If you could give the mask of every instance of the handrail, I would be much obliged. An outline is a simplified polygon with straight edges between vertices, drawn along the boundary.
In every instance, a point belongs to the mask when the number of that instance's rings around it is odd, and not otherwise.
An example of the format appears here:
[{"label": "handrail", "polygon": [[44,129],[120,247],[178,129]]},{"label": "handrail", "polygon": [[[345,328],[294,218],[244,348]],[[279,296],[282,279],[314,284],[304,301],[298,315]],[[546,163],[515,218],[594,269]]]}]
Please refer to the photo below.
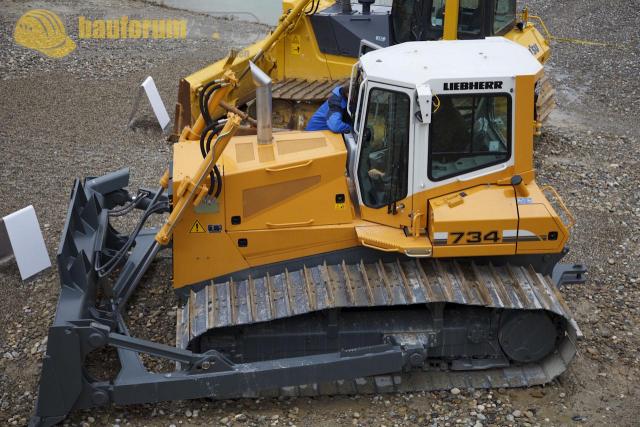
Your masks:
[{"label": "handrail", "polygon": [[549,191],[553,196],[558,204],[564,212],[567,217],[570,223],[564,225],[570,230],[576,223],[576,219],[567,207],[564,202],[562,198],[556,190],[555,188],[550,185],[546,185],[541,188],[541,192]]},{"label": "handrail", "polygon": [[551,34],[543,20],[540,16],[534,15],[528,15],[528,18],[538,21],[542,27],[547,37],[545,40],[546,44],[549,45],[551,40],[555,39],[554,38]]}]

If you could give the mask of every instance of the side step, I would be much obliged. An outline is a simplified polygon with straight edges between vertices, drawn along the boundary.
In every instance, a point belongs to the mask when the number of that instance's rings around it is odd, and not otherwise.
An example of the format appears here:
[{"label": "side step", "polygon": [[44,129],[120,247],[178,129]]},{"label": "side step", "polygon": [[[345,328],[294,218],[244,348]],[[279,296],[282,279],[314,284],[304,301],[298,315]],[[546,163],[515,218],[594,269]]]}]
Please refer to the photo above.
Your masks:
[{"label": "side step", "polygon": [[176,343],[179,348],[187,348],[190,342],[211,329],[259,323],[334,308],[396,306],[419,304],[446,303],[499,309],[548,311],[564,319],[566,332],[555,351],[540,362],[497,369],[458,371],[415,371],[380,377],[359,378],[353,381],[339,381],[329,384],[312,384],[269,391],[255,395],[292,395],[343,394],[394,391],[436,390],[454,387],[473,387],[478,388],[531,386],[547,383],[565,371],[576,352],[575,343],[582,335],[569,309],[551,280],[534,271],[532,267],[480,265],[473,262],[425,259],[413,259],[400,257],[394,261],[347,264],[322,264],[244,280],[210,284],[190,293],[188,303],[178,309]]}]

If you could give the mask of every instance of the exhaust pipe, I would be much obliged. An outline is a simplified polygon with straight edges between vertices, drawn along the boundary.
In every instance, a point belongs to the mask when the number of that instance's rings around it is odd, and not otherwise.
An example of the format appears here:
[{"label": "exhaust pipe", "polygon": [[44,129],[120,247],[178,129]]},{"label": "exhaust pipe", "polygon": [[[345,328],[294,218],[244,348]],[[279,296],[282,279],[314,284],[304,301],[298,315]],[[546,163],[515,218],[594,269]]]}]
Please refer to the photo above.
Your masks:
[{"label": "exhaust pipe", "polygon": [[250,65],[253,81],[257,88],[256,93],[257,125],[257,136],[258,144],[272,144],[272,79],[251,61]]},{"label": "exhaust pipe", "polygon": [[353,12],[351,4],[351,0],[340,0],[340,2],[342,6],[342,14],[346,14],[351,15]]},{"label": "exhaust pipe", "polygon": [[371,11],[371,5],[375,3],[375,0],[358,0],[362,7],[362,15],[370,15]]}]

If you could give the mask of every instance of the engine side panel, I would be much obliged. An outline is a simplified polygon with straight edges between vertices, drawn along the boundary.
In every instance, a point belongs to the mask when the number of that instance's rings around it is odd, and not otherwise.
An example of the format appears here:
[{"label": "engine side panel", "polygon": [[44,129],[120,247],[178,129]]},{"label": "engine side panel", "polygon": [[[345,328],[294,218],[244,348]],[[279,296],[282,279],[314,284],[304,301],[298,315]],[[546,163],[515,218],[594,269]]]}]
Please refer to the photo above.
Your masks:
[{"label": "engine side panel", "polygon": [[350,223],[353,219],[353,209],[349,198],[345,169],[347,154],[342,137],[328,132],[288,132],[274,135],[274,144],[259,146],[253,136],[235,138],[224,153],[224,184],[227,189],[225,200],[226,228],[231,231],[273,229]]},{"label": "engine side panel", "polygon": [[504,239],[504,230],[517,230],[518,216],[514,189],[510,186],[480,186],[445,196],[436,198],[429,201],[429,237],[434,245],[433,250],[434,257],[461,257],[483,255],[508,255],[515,254],[516,248],[515,242]]}]

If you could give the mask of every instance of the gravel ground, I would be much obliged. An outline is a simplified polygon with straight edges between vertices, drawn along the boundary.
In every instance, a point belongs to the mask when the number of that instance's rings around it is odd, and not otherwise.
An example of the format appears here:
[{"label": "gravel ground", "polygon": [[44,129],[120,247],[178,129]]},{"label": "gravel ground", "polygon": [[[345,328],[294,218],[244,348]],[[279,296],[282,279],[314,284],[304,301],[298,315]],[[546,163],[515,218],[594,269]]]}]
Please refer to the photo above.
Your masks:
[{"label": "gravel ground", "polygon": [[[576,359],[562,378],[546,386],[528,389],[483,391],[465,390],[397,395],[251,400],[216,402],[204,400],[74,412],[68,425],[286,425],[538,425],[638,425],[640,390],[640,279],[638,233],[640,229],[640,206],[638,154],[640,147],[640,88],[636,80],[640,47],[638,2],[565,1],[533,0],[527,4],[544,18],[553,35],[609,43],[605,46],[555,42],[550,69],[558,90],[558,103],[538,147],[537,164],[540,182],[555,185],[579,220],[572,238],[570,259],[590,266],[589,283],[562,290],[585,334]],[[100,174],[128,165],[132,170],[132,188],[157,182],[171,151],[147,110],[143,110],[135,132],[125,128],[136,86],[148,75],[153,75],[168,106],[174,104],[178,79],[223,55],[229,48],[241,46],[265,33],[264,26],[217,19],[128,1],[0,1],[0,146],[5,165],[0,171],[0,215],[33,204],[37,210],[50,254],[55,253],[66,211],[68,196],[74,177]],[[30,283],[22,283],[15,265],[0,266],[0,317],[4,326],[0,332],[0,424],[24,425],[32,412],[46,334],[56,307],[58,275],[53,268]],[[17,46],[12,41],[13,24],[24,11],[37,7],[55,10],[66,22],[73,38],[77,16],[181,17],[189,20],[189,38],[178,41],[78,41],[78,49],[66,58],[53,60]],[[155,265],[131,306],[130,316],[134,334],[172,344],[175,300],[167,286],[170,263],[164,258]],[[210,37],[213,31],[222,35],[218,41]]]}]

